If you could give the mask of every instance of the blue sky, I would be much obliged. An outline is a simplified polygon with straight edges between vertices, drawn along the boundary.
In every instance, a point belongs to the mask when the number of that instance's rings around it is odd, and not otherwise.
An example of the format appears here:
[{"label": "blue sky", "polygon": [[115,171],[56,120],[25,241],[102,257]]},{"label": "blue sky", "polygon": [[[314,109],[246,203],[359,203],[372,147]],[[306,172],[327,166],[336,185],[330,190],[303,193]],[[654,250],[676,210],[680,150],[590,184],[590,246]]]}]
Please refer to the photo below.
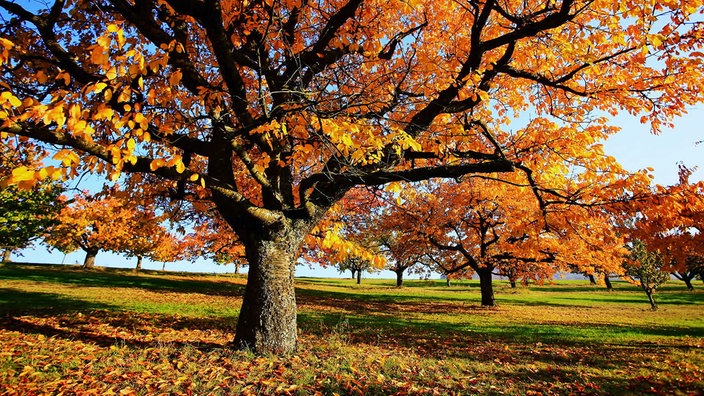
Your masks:
[{"label": "blue sky", "polygon": [[[622,131],[608,140],[605,144],[606,153],[615,156],[625,168],[632,171],[649,167],[654,167],[654,183],[668,185],[676,183],[678,179],[677,171],[679,162],[690,168],[697,167],[701,168],[693,176],[693,180],[704,180],[704,144],[696,144],[704,138],[704,105],[692,109],[686,116],[676,120],[674,129],[664,131],[658,135],[649,134],[649,126],[640,124],[636,117],[618,116],[613,123],[622,127]],[[66,255],[57,251],[49,252],[42,245],[35,249],[23,251],[24,257],[13,256],[13,261],[74,264],[82,263],[85,256],[85,252],[79,251]],[[234,266],[221,266],[206,260],[200,260],[196,263],[184,262],[166,264],[167,270],[178,271],[210,272],[221,273],[234,271]],[[97,257],[97,265],[132,268],[136,263],[136,259],[124,257],[106,252],[100,252]],[[340,274],[335,268],[310,268],[306,265],[300,265],[297,270],[297,276],[345,277],[349,274]],[[162,263],[154,263],[144,260],[143,269],[161,269]],[[388,270],[380,273],[366,276],[391,278],[395,275]]]}]

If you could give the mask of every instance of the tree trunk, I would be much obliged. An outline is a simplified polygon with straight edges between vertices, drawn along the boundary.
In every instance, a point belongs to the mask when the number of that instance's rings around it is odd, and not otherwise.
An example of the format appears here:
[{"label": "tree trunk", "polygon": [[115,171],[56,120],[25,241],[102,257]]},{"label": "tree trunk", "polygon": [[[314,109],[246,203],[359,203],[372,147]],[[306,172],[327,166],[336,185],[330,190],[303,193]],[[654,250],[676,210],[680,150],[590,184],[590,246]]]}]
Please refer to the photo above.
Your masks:
[{"label": "tree trunk", "polygon": [[653,291],[649,289],[644,289],[649,300],[651,307],[652,310],[654,311],[658,309],[657,305],[653,297]]},{"label": "tree trunk", "polygon": [[510,286],[513,289],[517,288],[517,285],[516,280],[511,278],[510,280],[509,278]]},{"label": "tree trunk", "polygon": [[99,251],[99,249],[88,249],[90,250],[86,250],[86,256],[83,264],[83,268],[85,269],[89,269],[94,268],[95,264],[95,259]]},{"label": "tree trunk", "polygon": [[477,270],[480,282],[481,298],[481,306],[495,306],[495,302],[493,290],[492,277],[492,272],[491,268],[486,267],[482,267]]},{"label": "tree trunk", "polygon": [[397,269],[396,271],[395,269],[396,277],[396,286],[398,287],[402,287],[403,285],[403,279],[404,269]]},{"label": "tree trunk", "polygon": [[361,284],[361,273],[362,273],[361,269],[356,271],[357,278],[356,282],[357,284]]},{"label": "tree trunk", "polygon": [[354,269],[350,269],[351,273],[351,279],[355,279],[355,271]]},{"label": "tree trunk", "polygon": [[608,291],[613,291],[613,287],[608,274],[604,274],[604,280],[606,287]]},{"label": "tree trunk", "polygon": [[2,262],[11,262],[11,249],[4,249],[2,258]]},{"label": "tree trunk", "polygon": [[160,270],[165,271],[165,268],[166,262],[163,262],[162,265],[162,269]]},{"label": "tree trunk", "polygon": [[245,290],[234,341],[235,347],[243,349],[249,349],[258,354],[290,355],[295,352],[297,340],[296,307],[294,277],[296,257],[300,243],[293,241],[285,235],[273,235],[274,240],[259,240],[253,239],[251,243],[245,245],[249,268]]},{"label": "tree trunk", "polygon": [[449,276],[446,276],[446,286],[449,287],[451,286],[451,280]]},{"label": "tree trunk", "polygon": [[240,264],[238,263],[233,264],[235,265],[235,269],[234,274],[239,274]]},{"label": "tree trunk", "polygon": [[137,263],[135,269],[136,271],[140,271],[142,268],[142,263],[143,257],[141,256],[137,256]]},{"label": "tree trunk", "polygon": [[589,279],[591,285],[596,285],[597,283],[593,274],[589,274],[587,275]]},{"label": "tree trunk", "polygon": [[688,277],[683,277],[683,279],[682,279],[685,283],[688,290],[690,291],[694,291],[694,287],[693,286],[690,278]]}]

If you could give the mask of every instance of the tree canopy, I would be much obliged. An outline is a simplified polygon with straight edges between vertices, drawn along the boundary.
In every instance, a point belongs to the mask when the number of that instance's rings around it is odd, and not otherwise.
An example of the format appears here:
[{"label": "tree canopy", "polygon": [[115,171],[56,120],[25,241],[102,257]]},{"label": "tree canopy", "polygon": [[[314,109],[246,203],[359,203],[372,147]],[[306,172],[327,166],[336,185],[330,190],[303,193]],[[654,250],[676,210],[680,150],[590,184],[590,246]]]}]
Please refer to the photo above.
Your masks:
[{"label": "tree canopy", "polygon": [[[0,132],[3,138],[22,135],[34,144],[58,146],[52,157],[61,164],[49,165],[41,172],[18,166],[10,182],[30,184],[44,174],[74,176],[86,169],[116,179],[123,174],[151,174],[173,189],[175,198],[203,197],[211,200],[243,244],[250,269],[235,344],[262,352],[291,353],[296,345],[293,269],[302,241],[336,201],[356,185],[376,186],[389,183],[486,173],[515,172],[522,174],[543,206],[555,199],[573,199],[601,192],[594,177],[609,177],[599,172],[581,172],[596,161],[606,161],[597,143],[615,131],[605,116],[622,111],[640,115],[656,131],[703,98],[701,2],[625,2],[611,0],[501,1],[331,0],[327,1],[159,0],[56,0],[37,10],[6,0],[0,0],[3,17],[0,27]],[[558,174],[594,187],[580,192],[549,186]],[[142,183],[144,189],[154,188],[155,183]]]}]

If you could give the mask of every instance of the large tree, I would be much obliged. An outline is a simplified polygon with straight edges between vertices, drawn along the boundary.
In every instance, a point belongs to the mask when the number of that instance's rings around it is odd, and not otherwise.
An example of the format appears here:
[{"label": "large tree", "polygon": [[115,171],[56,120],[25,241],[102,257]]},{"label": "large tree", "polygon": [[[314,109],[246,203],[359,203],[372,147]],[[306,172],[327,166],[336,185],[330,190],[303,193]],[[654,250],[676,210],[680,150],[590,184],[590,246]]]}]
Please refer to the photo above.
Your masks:
[{"label": "large tree", "polygon": [[[296,347],[296,314],[293,278],[297,254],[303,240],[331,206],[355,185],[380,185],[390,182],[519,170],[528,173],[538,189],[542,180],[530,159],[568,142],[579,151],[612,131],[598,115],[622,110],[640,115],[656,129],[701,99],[702,73],[700,3],[650,1],[626,3],[613,0],[500,1],[334,0],[327,1],[103,0],[55,0],[42,9],[28,8],[8,0],[0,0],[1,127],[2,135],[20,135],[63,148],[56,155],[71,176],[86,168],[117,178],[122,173],[150,173],[176,185],[177,196],[188,197],[188,191],[210,198],[243,244],[250,268],[234,344],[264,353],[291,353]],[[530,108],[535,117],[524,127],[505,127],[509,121]],[[16,178],[30,181],[34,174],[23,169]],[[526,150],[506,150],[517,139]]]}]

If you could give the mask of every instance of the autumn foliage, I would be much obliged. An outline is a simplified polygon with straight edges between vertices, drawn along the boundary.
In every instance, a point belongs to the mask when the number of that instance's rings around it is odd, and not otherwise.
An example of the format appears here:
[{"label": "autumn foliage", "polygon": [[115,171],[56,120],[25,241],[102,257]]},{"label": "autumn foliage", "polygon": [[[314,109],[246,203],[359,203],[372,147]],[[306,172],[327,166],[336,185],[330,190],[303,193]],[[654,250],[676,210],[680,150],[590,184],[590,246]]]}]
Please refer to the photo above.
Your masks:
[{"label": "autumn foliage", "polygon": [[[543,205],[553,200],[611,200],[612,188],[601,189],[601,172],[588,172],[614,164],[597,149],[600,141],[616,131],[605,117],[623,111],[640,116],[656,132],[703,98],[701,2],[623,2],[610,0],[512,1],[467,1],[337,0],[321,2],[274,1],[79,0],[53,2],[38,11],[10,1],[0,1],[4,16],[0,31],[0,132],[3,138],[22,136],[34,144],[51,144],[54,163],[39,171],[18,166],[9,182],[29,185],[45,176],[74,176],[88,169],[116,180],[146,173],[176,192],[175,199],[210,199],[243,245],[250,271],[235,343],[261,352],[292,353],[297,342],[293,270],[304,240],[336,202],[356,185],[377,186],[389,183],[482,174],[501,179],[506,171],[521,175]],[[629,190],[628,179],[619,179],[622,187]],[[579,181],[565,186],[559,178]]]},{"label": "autumn foliage", "polygon": [[45,241],[51,246],[65,253],[81,249],[87,253],[83,266],[89,269],[95,265],[95,258],[99,251],[111,251],[117,253],[124,253],[138,258],[138,268],[141,264],[141,259],[146,256],[152,256],[163,261],[172,261],[169,255],[176,255],[172,244],[168,239],[173,238],[160,223],[160,217],[152,210],[139,204],[123,192],[112,189],[110,196],[99,194],[95,196],[84,194],[75,197],[72,203],[63,209],[58,216],[57,223],[48,231]]}]

